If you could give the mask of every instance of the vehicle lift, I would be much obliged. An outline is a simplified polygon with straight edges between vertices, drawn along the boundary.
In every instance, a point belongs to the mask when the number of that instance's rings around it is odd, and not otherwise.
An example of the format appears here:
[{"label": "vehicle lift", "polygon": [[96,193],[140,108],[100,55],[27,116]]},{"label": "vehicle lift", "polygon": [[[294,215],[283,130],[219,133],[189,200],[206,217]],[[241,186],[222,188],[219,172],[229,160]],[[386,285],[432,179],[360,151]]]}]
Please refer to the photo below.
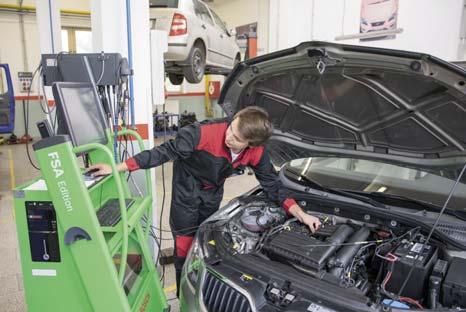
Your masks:
[{"label": "vehicle lift", "polygon": [[[152,221],[152,187],[150,171],[145,171],[146,195],[132,196],[124,173],[117,172],[113,145],[115,136],[108,126],[104,131],[108,144],[94,143],[74,147],[68,135],[56,135],[45,138],[32,145],[41,171],[41,176],[14,189],[14,206],[26,300],[28,311],[170,311],[148,244]],[[109,163],[113,173],[102,178],[89,180],[85,178],[77,156],[87,154],[92,163]],[[101,226],[96,213],[110,200],[118,200],[121,219],[113,226]],[[144,149],[143,141],[136,131],[123,129],[116,134],[136,137],[140,150]],[[132,200],[132,205],[127,208],[127,200]]]}]

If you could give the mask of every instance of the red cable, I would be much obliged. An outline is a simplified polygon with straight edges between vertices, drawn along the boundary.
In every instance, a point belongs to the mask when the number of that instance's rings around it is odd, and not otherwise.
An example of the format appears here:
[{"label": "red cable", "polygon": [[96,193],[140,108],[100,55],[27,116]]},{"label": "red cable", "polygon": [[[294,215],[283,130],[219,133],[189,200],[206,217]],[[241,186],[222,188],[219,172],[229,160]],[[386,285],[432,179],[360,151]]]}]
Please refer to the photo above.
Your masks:
[{"label": "red cable", "polygon": [[[420,309],[424,309],[422,305],[416,300],[412,298],[406,297],[399,297],[400,302],[401,301],[404,301],[417,306]],[[381,285],[383,290],[385,291],[386,284],[389,282],[392,276],[392,270],[388,271],[386,276]],[[398,258],[394,255],[391,253],[389,253],[385,256],[387,256],[387,261],[392,263],[392,264],[398,260]]]},{"label": "red cable", "polygon": [[387,261],[392,262],[394,262],[398,260],[398,257],[391,253],[389,253],[388,252],[387,257],[389,257],[389,259],[387,259]]},{"label": "red cable", "polygon": [[385,290],[385,287],[388,282],[390,279],[392,275],[392,273],[393,272],[389,271],[382,284],[382,289]]},{"label": "red cable", "polygon": [[400,302],[401,301],[405,301],[412,304],[416,305],[419,309],[424,309],[422,305],[416,300],[408,297],[399,297]]}]

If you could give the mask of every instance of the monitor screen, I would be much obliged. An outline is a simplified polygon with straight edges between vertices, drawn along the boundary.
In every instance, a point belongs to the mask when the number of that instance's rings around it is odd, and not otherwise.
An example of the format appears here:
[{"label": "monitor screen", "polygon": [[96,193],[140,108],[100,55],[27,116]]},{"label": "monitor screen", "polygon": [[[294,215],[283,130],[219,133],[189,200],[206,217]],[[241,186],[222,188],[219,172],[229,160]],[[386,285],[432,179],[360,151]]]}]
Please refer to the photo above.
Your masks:
[{"label": "monitor screen", "polygon": [[106,120],[99,97],[95,88],[91,83],[73,83],[63,82],[53,84],[53,91],[58,111],[59,130],[60,134],[70,134],[74,146],[77,146],[89,143],[99,143],[106,144],[107,140],[105,132],[107,126]]}]

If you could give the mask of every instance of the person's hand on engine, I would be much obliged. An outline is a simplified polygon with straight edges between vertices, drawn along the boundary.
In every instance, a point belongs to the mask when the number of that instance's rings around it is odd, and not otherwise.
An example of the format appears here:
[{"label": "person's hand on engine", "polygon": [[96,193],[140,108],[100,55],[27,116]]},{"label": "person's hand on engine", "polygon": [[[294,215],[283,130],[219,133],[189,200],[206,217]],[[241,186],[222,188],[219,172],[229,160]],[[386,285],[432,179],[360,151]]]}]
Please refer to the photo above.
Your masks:
[{"label": "person's hand on engine", "polygon": [[289,213],[293,215],[295,217],[302,223],[307,225],[310,229],[312,233],[314,233],[320,228],[321,224],[319,218],[313,216],[303,211],[299,205],[295,204],[289,208]]}]

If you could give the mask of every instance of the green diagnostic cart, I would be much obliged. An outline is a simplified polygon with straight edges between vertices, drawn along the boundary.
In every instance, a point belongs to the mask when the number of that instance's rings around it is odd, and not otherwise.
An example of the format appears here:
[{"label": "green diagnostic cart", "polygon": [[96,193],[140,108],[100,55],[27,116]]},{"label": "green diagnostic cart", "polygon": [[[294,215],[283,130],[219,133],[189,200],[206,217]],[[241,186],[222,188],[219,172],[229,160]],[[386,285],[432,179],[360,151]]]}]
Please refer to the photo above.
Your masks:
[{"label": "green diagnostic cart", "polygon": [[[117,173],[113,148],[113,138],[108,126],[94,85],[86,83],[56,83],[53,88],[59,122],[58,129],[69,135],[58,135],[43,139],[32,146],[41,171],[41,177],[16,188],[14,192],[15,212],[26,300],[29,311],[168,311],[169,307],[148,245],[152,212],[152,188],[150,174],[146,170],[147,195],[132,196],[124,173]],[[105,177],[94,178],[83,174],[85,170],[79,166],[79,157],[85,154],[92,164],[104,162],[111,165],[112,173]],[[142,140],[135,131],[123,130],[117,134],[131,136],[138,140],[140,150],[144,149]]]}]

